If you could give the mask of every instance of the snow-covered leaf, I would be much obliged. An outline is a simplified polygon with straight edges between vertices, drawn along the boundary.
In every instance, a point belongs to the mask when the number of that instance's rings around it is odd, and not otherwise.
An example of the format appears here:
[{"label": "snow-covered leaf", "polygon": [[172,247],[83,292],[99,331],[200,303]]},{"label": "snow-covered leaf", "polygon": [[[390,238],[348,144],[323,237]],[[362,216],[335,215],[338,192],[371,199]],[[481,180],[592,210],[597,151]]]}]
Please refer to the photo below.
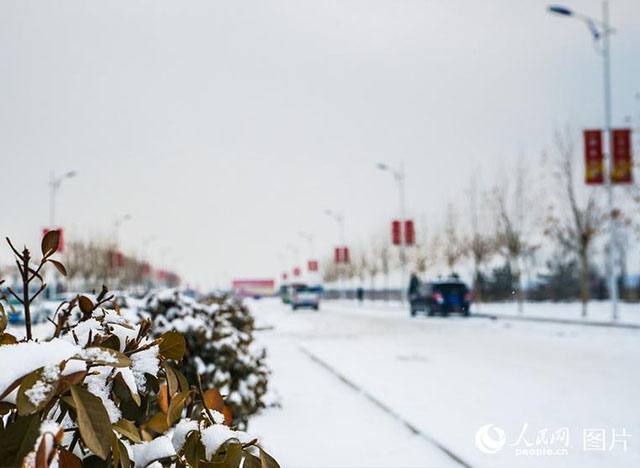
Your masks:
[{"label": "snow-covered leaf", "polygon": [[82,350],[75,356],[71,359],[76,359],[83,360],[90,363],[98,365],[104,365],[116,367],[127,367],[131,366],[132,362],[130,358],[116,350],[110,348],[98,347],[90,347]]},{"label": "snow-covered leaf", "polygon": [[43,408],[51,399],[56,393],[58,385],[57,379],[59,375],[60,370],[59,366],[47,366],[36,370],[28,374],[21,381],[16,400],[19,415],[24,415],[31,414]]}]

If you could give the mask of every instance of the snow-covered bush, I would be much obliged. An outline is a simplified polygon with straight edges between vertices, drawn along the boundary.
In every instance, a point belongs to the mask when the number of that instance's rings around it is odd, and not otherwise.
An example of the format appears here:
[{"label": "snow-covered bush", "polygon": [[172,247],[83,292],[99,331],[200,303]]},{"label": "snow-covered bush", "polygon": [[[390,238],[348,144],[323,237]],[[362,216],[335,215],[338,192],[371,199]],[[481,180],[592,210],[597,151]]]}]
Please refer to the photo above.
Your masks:
[{"label": "snow-covered bush", "polygon": [[5,311],[0,307],[0,466],[21,466],[25,468],[79,468],[83,466],[115,468],[174,467],[227,467],[270,468],[279,466],[248,434],[231,429],[224,402],[218,390],[190,382],[177,368],[186,350],[184,337],[176,331],[166,331],[156,338],[151,336],[152,324],[144,320],[134,324],[121,315],[117,306],[110,307],[113,298],[105,287],[96,297],[80,296],[61,303],[52,321],[50,338],[42,340],[32,339],[28,314],[31,300],[29,284],[37,279],[41,284],[39,292],[45,289],[40,273],[45,264],[52,262],[61,273],[66,273],[64,266],[51,258],[57,249],[58,234],[46,235],[42,247],[43,257],[39,265],[32,265],[30,253],[26,248],[20,253],[14,249],[26,294],[20,296],[11,289],[7,290],[24,304],[26,316],[26,337],[21,340],[6,332]]},{"label": "snow-covered bush", "polygon": [[188,379],[196,379],[198,375],[205,386],[218,388],[225,397],[225,401],[231,413],[234,426],[246,428],[250,416],[264,408],[264,396],[267,390],[268,370],[264,362],[266,354],[264,349],[254,344],[254,318],[241,301],[227,297],[209,297],[206,303],[198,302],[174,290],[168,290],[152,294],[141,307],[140,315],[153,323],[154,334],[159,335],[171,330],[180,332],[185,338],[187,349],[180,368]]}]

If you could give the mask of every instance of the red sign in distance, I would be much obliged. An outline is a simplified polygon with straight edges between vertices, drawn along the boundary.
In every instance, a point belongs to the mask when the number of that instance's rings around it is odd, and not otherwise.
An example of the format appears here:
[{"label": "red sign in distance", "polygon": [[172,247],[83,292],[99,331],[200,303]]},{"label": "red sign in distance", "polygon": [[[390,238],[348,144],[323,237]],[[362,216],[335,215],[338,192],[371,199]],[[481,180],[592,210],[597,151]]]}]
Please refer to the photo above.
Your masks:
[{"label": "red sign in distance", "polygon": [[613,168],[611,176],[612,183],[619,184],[628,184],[632,183],[632,161],[631,138],[631,129],[613,129],[611,132],[611,143],[613,159]]},{"label": "red sign in distance", "polygon": [[604,183],[604,174],[602,132],[601,130],[596,129],[594,130],[584,130],[585,173],[585,183],[589,185],[599,185]]}]

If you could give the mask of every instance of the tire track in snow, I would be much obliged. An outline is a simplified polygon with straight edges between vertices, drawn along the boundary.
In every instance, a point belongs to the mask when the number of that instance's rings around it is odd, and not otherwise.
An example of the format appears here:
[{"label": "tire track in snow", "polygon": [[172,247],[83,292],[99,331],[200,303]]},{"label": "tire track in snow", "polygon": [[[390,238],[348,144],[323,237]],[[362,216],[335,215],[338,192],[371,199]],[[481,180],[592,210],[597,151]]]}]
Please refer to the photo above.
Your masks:
[{"label": "tire track in snow", "polygon": [[330,365],[301,345],[298,345],[298,349],[312,361],[336,377],[343,383],[367,399],[375,406],[403,425],[413,434],[422,438],[439,449],[451,459],[462,467],[467,468],[473,468],[470,464],[465,461],[459,456],[431,436],[423,432],[364,389],[353,382],[343,375]]}]

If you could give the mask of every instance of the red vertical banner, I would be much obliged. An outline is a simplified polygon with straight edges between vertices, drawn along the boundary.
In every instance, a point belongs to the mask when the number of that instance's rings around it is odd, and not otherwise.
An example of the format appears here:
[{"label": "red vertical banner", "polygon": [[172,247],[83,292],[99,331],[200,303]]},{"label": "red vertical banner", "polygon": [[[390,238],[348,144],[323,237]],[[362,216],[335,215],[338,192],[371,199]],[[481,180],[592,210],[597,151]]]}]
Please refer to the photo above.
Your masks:
[{"label": "red vertical banner", "polygon": [[341,254],[342,252],[340,247],[336,247],[334,251],[334,263],[338,264],[341,263]]},{"label": "red vertical banner", "polygon": [[392,244],[395,245],[400,245],[401,241],[401,222],[398,220],[393,220],[392,223],[392,227],[391,232],[392,236]]},{"label": "red vertical banner", "polygon": [[350,262],[349,249],[348,247],[343,247],[343,257],[342,255],[343,261],[344,263],[348,263]]},{"label": "red vertical banner", "polygon": [[405,220],[404,225],[404,230],[405,240],[404,238],[405,245],[409,246],[414,245],[415,241],[415,231],[414,224],[412,220]]},{"label": "red vertical banner", "polygon": [[283,281],[286,281],[288,278],[288,274],[285,272],[283,272],[281,276]]},{"label": "red vertical banner", "polygon": [[309,260],[307,265],[309,273],[310,272],[317,272],[318,270],[318,262],[315,260]]},{"label": "red vertical banner", "polygon": [[632,162],[631,129],[613,129],[611,132],[611,143],[613,162],[613,167],[611,175],[611,182],[617,184],[627,184],[632,183]]},{"label": "red vertical banner", "polygon": [[585,183],[589,185],[596,185],[604,183],[603,146],[602,139],[602,130],[584,130],[585,173]]},{"label": "red vertical banner", "polygon": [[299,277],[301,273],[301,269],[298,267],[294,267],[293,272],[293,276],[295,277]]}]

